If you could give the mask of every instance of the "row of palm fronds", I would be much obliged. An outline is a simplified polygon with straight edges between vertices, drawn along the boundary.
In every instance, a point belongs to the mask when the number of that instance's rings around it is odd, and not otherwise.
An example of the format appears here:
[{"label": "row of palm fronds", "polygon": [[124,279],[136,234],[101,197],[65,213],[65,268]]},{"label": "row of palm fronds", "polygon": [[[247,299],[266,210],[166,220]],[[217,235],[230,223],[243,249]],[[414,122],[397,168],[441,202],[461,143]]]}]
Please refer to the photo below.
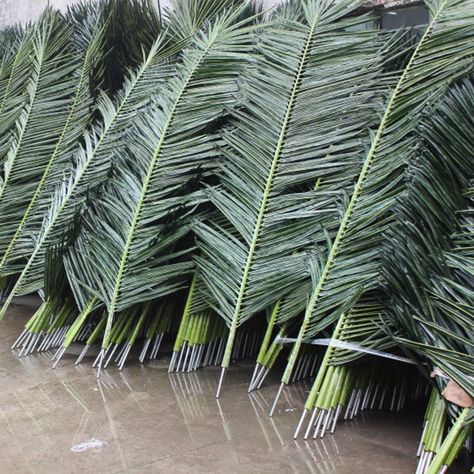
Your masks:
[{"label": "row of palm fronds", "polygon": [[[292,0],[263,15],[251,2],[224,0],[175,0],[172,10],[157,11],[147,1],[109,1],[82,4],[62,14],[49,8],[35,24],[1,31],[0,98],[0,275],[3,300],[0,317],[4,316],[15,297],[39,291],[44,301],[14,345],[21,355],[55,348],[55,365],[75,342],[84,344],[77,364],[97,345],[101,346],[93,364],[100,371],[115,361],[120,369],[135,350],[139,361],[157,357],[163,340],[174,342],[169,371],[191,371],[210,365],[223,366],[216,394],[220,395],[226,370],[236,358],[257,358],[248,391],[260,388],[273,367],[286,364],[271,414],[276,410],[280,393],[293,381],[316,376],[295,435],[318,436],[335,430],[338,419],[355,417],[363,409],[402,409],[410,399],[425,396],[432,389],[420,451],[419,472],[437,473],[450,465],[472,431],[474,387],[473,302],[474,46],[474,0],[427,0],[430,22],[419,31],[377,31],[372,13],[359,13],[364,1]],[[463,394],[463,402],[445,394],[454,386]]]}]

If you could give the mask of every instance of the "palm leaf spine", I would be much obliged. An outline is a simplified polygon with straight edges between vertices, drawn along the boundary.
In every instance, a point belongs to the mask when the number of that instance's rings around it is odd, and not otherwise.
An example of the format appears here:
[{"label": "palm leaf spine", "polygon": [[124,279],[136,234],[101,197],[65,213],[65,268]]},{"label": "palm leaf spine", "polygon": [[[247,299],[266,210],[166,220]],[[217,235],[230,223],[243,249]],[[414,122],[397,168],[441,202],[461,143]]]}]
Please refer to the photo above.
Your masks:
[{"label": "palm leaf spine", "polygon": [[448,4],[450,0],[443,0],[437,9],[404,70],[388,102],[383,116],[380,125],[374,138],[353,192],[347,208],[345,211],[338,231],[331,246],[330,251],[317,285],[311,295],[297,339],[293,346],[289,360],[282,378],[282,382],[288,384],[297,358],[313,313],[332,267],[333,263],[337,256],[340,245],[344,237],[355,207],[361,194],[372,163],[375,158],[378,148],[382,141],[382,136],[385,131],[387,123],[391,115],[392,111],[401,89],[410,73],[419,52],[429,38],[436,23],[443,10]]}]

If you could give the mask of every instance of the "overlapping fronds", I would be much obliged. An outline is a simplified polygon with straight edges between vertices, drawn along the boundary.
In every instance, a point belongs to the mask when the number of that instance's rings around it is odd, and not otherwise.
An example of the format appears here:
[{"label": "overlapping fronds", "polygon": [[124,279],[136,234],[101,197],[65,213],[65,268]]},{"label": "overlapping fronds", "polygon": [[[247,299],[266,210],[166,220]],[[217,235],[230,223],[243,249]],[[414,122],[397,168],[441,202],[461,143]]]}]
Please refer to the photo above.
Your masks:
[{"label": "overlapping fronds", "polygon": [[130,126],[130,121],[138,112],[149,104],[163,80],[163,67],[179,48],[177,46],[169,47],[168,41],[161,35],[156,41],[140,67],[135,71],[130,73],[123,87],[113,103],[104,93],[100,97],[97,105],[101,118],[82,136],[82,144],[73,153],[73,165],[63,179],[55,184],[55,190],[49,198],[46,208],[40,208],[41,229],[31,236],[28,257],[1,312],[2,317],[14,295],[23,294],[40,289],[42,284],[44,265],[44,256],[48,246],[53,244],[68,226],[76,213],[81,212],[89,194],[106,180],[110,172],[115,146]]},{"label": "overlapping fronds", "polygon": [[[106,23],[101,15],[92,13],[79,25],[72,23],[73,31],[68,40],[69,50],[67,64],[59,64],[68,74],[64,77],[59,76],[45,85],[39,83],[34,105],[30,105],[31,111],[20,141],[12,145],[16,150],[10,154],[12,162],[9,181],[4,183],[0,203],[1,224],[0,243],[0,275],[5,276],[23,270],[23,258],[29,258],[34,244],[30,236],[40,233],[45,209],[49,205],[54,189],[63,178],[64,173],[69,173],[73,164],[70,156],[91,120],[93,101],[91,95],[91,78],[103,52],[103,40]],[[54,62],[52,66],[54,74],[61,58],[54,49],[51,53]],[[31,142],[38,143],[38,133],[41,137],[40,144],[40,152],[31,149]],[[58,98],[54,98],[51,89],[57,89]],[[27,175],[24,168],[28,166],[34,167]],[[30,157],[32,153],[36,158],[33,164]],[[47,69],[43,67],[42,74],[48,74]],[[58,47],[64,48],[65,44],[59,43]],[[47,87],[44,93],[42,87]]]},{"label": "overlapping fronds", "polygon": [[[182,63],[178,64],[160,90],[152,107],[138,119],[128,137],[124,152],[127,159],[116,161],[113,178],[97,204],[85,216],[85,231],[70,255],[68,270],[76,288],[84,287],[93,292],[107,306],[108,320],[103,346],[108,347],[111,327],[115,313],[138,302],[160,297],[182,286],[191,262],[175,262],[186,250],[173,251],[174,244],[188,231],[186,222],[179,222],[187,212],[187,207],[194,204],[189,192],[195,178],[212,166],[216,145],[206,129],[222,116],[223,111],[235,102],[236,87],[235,78],[242,71],[252,39],[252,29],[245,24],[234,23],[234,16],[240,15],[242,6],[225,12],[200,33],[183,55]],[[167,223],[167,217],[171,214],[180,225]]]},{"label": "overlapping fronds", "polygon": [[431,20],[384,107],[379,127],[373,134],[372,143],[364,160],[362,168],[353,188],[345,203],[338,230],[332,238],[317,268],[317,275],[301,328],[283,377],[283,382],[287,383],[293,369],[301,344],[305,338],[310,338],[336,321],[356,302],[362,292],[377,288],[380,284],[380,271],[382,234],[393,223],[392,210],[403,189],[403,172],[416,144],[415,129],[421,121],[437,104],[451,82],[468,74],[474,67],[472,57],[474,45],[474,4],[469,0],[438,0],[428,3]]},{"label": "overlapping fronds", "polygon": [[[11,136],[16,121],[20,113],[27,94],[26,87],[32,66],[30,59],[33,48],[33,39],[35,27],[30,26],[5,43],[10,45],[10,49],[3,54],[0,69],[0,164],[3,164],[9,149]],[[3,176],[3,169],[0,175]]]},{"label": "overlapping fronds", "polygon": [[[31,39],[31,56],[23,60],[31,67],[25,87],[25,95],[12,133],[8,145],[8,150],[4,158],[2,178],[0,190],[0,207],[1,223],[0,244],[2,259],[5,255],[9,242],[12,238],[24,212],[35,193],[36,187],[59,141],[69,114],[70,99],[74,92],[75,81],[72,74],[78,66],[77,57],[67,49],[73,31],[62,21],[58,14],[47,10],[37,25]],[[14,264],[8,269],[2,260],[2,275],[16,272]],[[19,70],[14,70],[11,74],[18,74]],[[21,258],[23,255],[14,255]]]},{"label": "overlapping fronds", "polygon": [[121,371],[139,343],[138,362],[153,359],[174,340],[169,372],[190,372],[206,366],[222,365],[218,397],[225,372],[233,360],[258,356],[248,391],[259,390],[279,358],[288,358],[271,415],[286,384],[315,376],[295,437],[303,430],[305,438],[334,432],[340,418],[350,419],[369,409],[402,410],[410,400],[428,399],[420,445],[418,474],[438,474],[449,466],[472,432],[474,387],[473,299],[474,153],[474,0],[426,0],[430,23],[416,31],[377,31],[373,14],[360,14],[363,0],[289,0],[267,13],[251,0],[176,0],[163,12],[150,0],[106,0],[82,2],[62,13],[49,8],[33,24],[0,32],[0,320],[16,296],[39,291],[43,301],[13,346],[22,357],[37,351],[57,350],[52,362],[55,367],[75,342],[83,345],[76,365],[100,345],[93,367],[105,369],[115,362]]},{"label": "overlapping fronds", "polygon": [[186,39],[193,35],[195,31],[201,28],[204,23],[210,22],[228,9],[238,7],[245,3],[245,8],[242,8],[238,16],[232,20],[236,22],[249,18],[257,19],[260,10],[257,5],[252,2],[243,2],[239,0],[175,0],[169,8],[165,8],[163,14],[166,25],[172,38],[180,39]]},{"label": "overlapping fronds", "polygon": [[470,375],[474,370],[474,348],[472,340],[474,305],[472,286],[473,200],[474,157],[470,140],[474,131],[474,89],[471,80],[452,88],[432,119],[425,122],[422,128],[423,146],[409,170],[409,190],[396,210],[397,226],[386,235],[388,242],[384,260],[384,274],[387,281],[386,291],[390,296],[389,310],[393,313],[391,327],[396,341],[416,353],[421,362],[427,362],[429,371],[438,368],[465,389],[470,395],[474,396],[474,383]]},{"label": "overlapping fronds", "polygon": [[112,96],[122,89],[130,70],[134,70],[140,67],[144,58],[150,51],[159,35],[163,33],[164,26],[158,12],[154,7],[152,0],[106,0],[99,3],[74,6],[76,17],[89,18],[89,8],[102,11],[103,16],[108,19],[105,35],[105,53],[101,57],[102,65],[104,69],[104,89]]},{"label": "overlapping fronds", "polygon": [[[302,256],[295,252],[325,238],[322,222],[331,227],[330,218],[337,214],[337,202],[358,166],[363,149],[363,138],[374,112],[374,93],[370,86],[380,70],[374,33],[347,34],[347,28],[364,22],[364,18],[342,20],[351,10],[353,2],[327,2],[307,2],[304,24],[284,19],[288,26],[270,30],[259,37],[259,59],[257,67],[244,81],[242,87],[248,96],[245,109],[236,113],[232,125],[223,135],[225,160],[219,172],[220,186],[209,191],[211,200],[229,222],[219,227],[209,223],[198,226],[199,245],[203,253],[198,262],[214,308],[224,317],[230,330],[223,366],[228,367],[237,326],[295,288],[308,274]],[[337,86],[331,79],[337,76]]]}]

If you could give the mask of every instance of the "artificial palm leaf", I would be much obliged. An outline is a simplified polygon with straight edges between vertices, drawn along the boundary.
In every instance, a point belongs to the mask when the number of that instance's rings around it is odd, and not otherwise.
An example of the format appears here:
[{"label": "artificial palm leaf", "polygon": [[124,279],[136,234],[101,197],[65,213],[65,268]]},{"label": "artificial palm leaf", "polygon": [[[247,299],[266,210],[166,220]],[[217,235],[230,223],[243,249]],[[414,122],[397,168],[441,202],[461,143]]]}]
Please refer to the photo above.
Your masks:
[{"label": "artificial palm leaf", "polygon": [[[5,191],[0,202],[0,222],[2,227],[0,235],[0,277],[23,269],[23,257],[30,257],[34,244],[29,236],[38,234],[41,229],[44,210],[48,206],[55,187],[62,179],[64,173],[69,172],[72,165],[71,154],[89,124],[92,112],[91,79],[102,53],[105,24],[99,13],[89,12],[87,19],[73,25],[73,32],[70,42],[70,59],[66,69],[74,66],[69,94],[63,102],[61,108],[65,111],[58,117],[50,117],[58,122],[55,129],[47,123],[46,108],[39,103],[41,122],[45,121],[51,133],[55,130],[57,138],[56,144],[45,133],[38,138],[35,130],[34,140],[50,142],[55,146],[43,147],[40,162],[38,152],[35,173],[25,184],[23,177],[24,172],[21,168],[16,172],[21,176],[13,176],[9,187]],[[26,148],[25,152],[16,158],[17,162],[24,160],[30,162],[30,149]],[[44,100],[49,101],[52,108],[57,107],[57,102],[47,90]],[[29,124],[31,128],[35,126],[33,111]],[[24,141],[28,139],[26,130]],[[28,146],[22,143],[18,146]],[[63,84],[59,83],[58,88]]]},{"label": "artificial palm leaf", "polygon": [[156,41],[148,55],[144,59],[142,65],[127,78],[124,88],[113,103],[103,92],[99,98],[97,106],[102,119],[85,133],[82,139],[83,143],[73,154],[73,165],[62,181],[56,187],[45,208],[37,207],[41,214],[42,222],[40,231],[31,236],[31,247],[26,261],[0,313],[1,318],[14,296],[36,291],[43,286],[43,276],[45,252],[63,233],[77,212],[82,210],[91,191],[100,186],[109,176],[115,145],[123,136],[125,131],[130,125],[130,121],[138,111],[149,103],[162,82],[162,62],[167,62],[177,51],[176,47],[169,48],[163,34]]},{"label": "artificial palm leaf", "polygon": [[19,27],[8,27],[1,30],[0,31],[0,87],[2,100],[4,97],[4,89],[10,76],[11,68],[13,64],[16,51],[26,31]]},{"label": "artificial palm leaf", "polygon": [[[74,214],[83,210],[88,195],[106,180],[110,171],[111,159],[116,145],[123,136],[137,112],[148,105],[163,82],[163,64],[168,63],[191,41],[191,37],[184,37],[180,40],[163,32],[155,41],[149,52],[145,55],[139,68],[129,73],[122,90],[118,92],[113,102],[103,93],[99,94],[97,107],[100,118],[82,138],[83,144],[74,154],[72,169],[56,188],[46,203],[39,201],[36,206],[38,214],[30,213],[30,220],[42,219],[41,231],[31,232],[30,238],[23,244],[29,247],[29,255],[23,249],[24,265],[9,295],[0,312],[1,319],[14,296],[38,291],[43,286],[44,256],[49,245],[53,245],[73,218]],[[197,19],[191,16],[187,19],[194,27],[185,26],[190,31],[196,32],[193,27],[198,29],[206,18],[202,16],[200,11],[196,11]],[[79,22],[81,15],[73,11],[70,15]],[[242,9],[243,14],[248,9]],[[222,2],[218,2],[221,9]],[[219,8],[212,12],[217,13]]]},{"label": "artificial palm leaf", "polygon": [[362,138],[373,116],[375,94],[370,88],[381,69],[374,32],[347,33],[347,28],[367,22],[367,17],[342,20],[353,9],[353,2],[334,2],[329,0],[304,2],[305,22],[299,23],[283,17],[278,20],[280,25],[259,36],[259,59],[255,72],[248,74],[242,86],[246,94],[245,109],[235,113],[232,125],[223,135],[225,160],[219,173],[220,186],[210,191],[210,199],[226,218],[227,224],[203,223],[197,229],[202,256],[197,258],[202,277],[208,287],[208,301],[224,319],[229,329],[221,379],[230,362],[237,328],[255,314],[269,306],[299,285],[308,275],[305,263],[306,255],[297,252],[317,241],[324,240],[323,222],[330,228],[345,186],[357,172],[363,149]]},{"label": "artificial palm leaf", "polygon": [[[262,384],[269,372],[282,348],[282,344],[278,342],[287,337],[293,330],[294,326],[298,325],[298,320],[304,313],[307,297],[311,290],[311,280],[309,274],[307,280],[300,283],[296,289],[275,304],[268,322],[266,331],[267,335],[274,333],[275,337],[272,343],[268,348],[264,338],[254,374],[256,376],[260,375],[260,379],[249,385],[254,388]],[[403,29],[395,31],[381,31],[379,36],[381,42],[384,46],[381,52],[383,56],[383,66],[384,74],[379,76],[377,86],[383,89],[390,83],[391,72],[397,72],[405,66],[411,56],[417,42],[411,31]],[[300,18],[301,8],[298,8],[300,2],[288,2],[277,7],[276,12],[288,10],[288,14],[292,15],[296,18]],[[379,314],[374,312],[373,316],[374,332],[381,336],[386,344],[387,336],[381,334]],[[322,242],[314,242],[315,251],[319,248]],[[376,345],[375,339],[371,337],[371,345]],[[322,183],[318,180],[316,186],[320,187]],[[358,357],[356,353],[352,353],[351,357]],[[265,361],[263,368],[259,366]],[[280,327],[275,333],[274,328]],[[295,373],[292,380],[295,380]]]},{"label": "artificial palm leaf", "polygon": [[[77,57],[68,50],[67,46],[71,36],[71,28],[63,22],[57,13],[48,10],[39,21],[32,39],[31,74],[26,84],[26,97],[16,122],[5,158],[2,181],[0,185],[0,213],[1,217],[0,246],[2,258],[29,203],[35,194],[36,186],[48,164],[51,155],[55,150],[63,132],[64,124],[68,117],[70,101],[74,91],[73,71],[77,68]],[[2,259],[2,275],[15,272],[15,267],[6,269]]]},{"label": "artificial palm leaf", "polygon": [[[29,79],[33,62],[30,59],[33,49],[33,39],[35,32],[35,27],[30,26],[5,43],[11,47],[2,57],[0,68],[0,164],[4,163],[10,144],[10,140],[14,125],[22,109],[24,103],[27,99],[27,92],[26,85]],[[4,172],[2,168],[1,177]]]},{"label": "artificial palm leaf", "polygon": [[246,64],[253,34],[247,19],[242,23],[235,23],[235,17],[241,14],[244,5],[221,14],[196,36],[191,47],[183,52],[182,63],[178,64],[156,98],[154,106],[135,120],[133,129],[128,137],[123,159],[115,163],[114,175],[99,201],[85,215],[85,230],[74,247],[68,260],[68,273],[79,293],[82,287],[92,291],[107,306],[108,318],[103,347],[108,349],[114,314],[140,301],[148,301],[172,292],[183,286],[192,264],[189,258],[181,260],[188,250],[174,247],[189,229],[189,225],[182,222],[194,200],[189,193],[196,178],[214,163],[216,144],[207,129],[222,116],[223,112],[234,104],[237,90],[236,78]]},{"label": "artificial palm leaf", "polygon": [[392,325],[395,329],[396,340],[415,350],[422,359],[428,358],[430,368],[439,367],[473,396],[474,385],[468,374],[474,370],[474,343],[472,336],[474,294],[472,290],[472,229],[473,215],[472,184],[468,180],[474,178],[474,155],[469,141],[474,129],[474,99],[472,82],[468,81],[462,85],[454,87],[433,118],[423,125],[424,145],[419,157],[410,168],[410,187],[406,196],[396,210],[397,226],[387,235],[388,247],[384,260],[384,272],[387,282],[387,293],[391,296],[388,308],[395,314]]},{"label": "artificial palm leaf", "polygon": [[364,160],[362,168],[345,206],[338,229],[321,261],[299,334],[282,379],[282,385],[288,383],[302,343],[333,323],[355,304],[363,289],[367,291],[379,287],[382,234],[392,223],[391,211],[403,189],[403,171],[416,143],[416,137],[413,132],[423,118],[439,101],[449,83],[473,70],[474,34],[474,2],[470,0],[436,0],[427,3],[431,20],[384,107],[379,127],[373,135],[372,143]]},{"label": "artificial palm leaf", "polygon": [[[457,221],[456,210],[464,205],[463,191],[474,169],[473,154],[469,147],[468,138],[472,132],[472,83],[467,81],[463,86],[454,88],[435,110],[432,118],[424,120],[417,130],[417,152],[411,159],[406,171],[407,190],[399,197],[399,203],[394,210],[394,225],[388,236],[382,265],[389,283],[385,296],[365,293],[353,308],[341,317],[332,335],[331,342],[305,405],[305,410],[295,433],[297,437],[307,412],[313,411],[304,437],[309,436],[315,426],[314,434],[323,437],[327,426],[334,430],[342,408],[353,405],[353,399],[347,395],[358,390],[360,378],[367,378],[367,372],[354,373],[354,366],[345,367],[367,353],[394,358],[398,356],[380,353],[394,347],[406,347],[419,353],[413,362],[419,364],[425,356],[437,361],[451,373],[453,360],[457,361],[457,370],[473,371],[471,357],[473,344],[469,340],[470,315],[473,307],[465,299],[471,291],[469,282],[465,277],[464,299],[455,296],[462,286],[453,284],[448,293],[455,301],[443,301],[445,315],[458,314],[443,328],[435,320],[438,298],[430,296],[434,288],[440,288],[433,278],[433,273],[446,274],[449,270],[443,253],[449,245],[449,236]],[[425,342],[422,335],[427,334],[439,349],[403,339],[407,332],[417,339],[415,334]],[[364,399],[380,397],[380,391],[372,392],[378,376],[367,386]],[[466,249],[471,248],[467,238],[469,225],[459,234],[464,236]],[[421,307],[427,319],[423,322],[413,310]],[[388,301],[389,295],[391,304],[384,308],[381,301]],[[387,328],[396,336],[387,339]],[[468,117],[468,121],[460,122],[460,117]],[[404,387],[400,386],[397,392],[402,393]],[[431,285],[429,289],[424,287],[428,281]],[[382,326],[382,320],[386,321],[387,327]],[[406,325],[406,331],[399,330]]]},{"label": "artificial palm leaf", "polygon": [[[452,380],[474,398],[474,384],[471,376],[474,371],[474,340],[472,334],[474,307],[472,252],[473,244],[473,189],[474,159],[470,139],[474,130],[474,99],[472,82],[468,81],[453,88],[431,119],[424,121],[422,128],[422,145],[418,156],[409,168],[409,185],[406,195],[397,207],[395,214],[397,225],[387,235],[387,249],[384,259],[384,271],[388,301],[387,328],[396,343],[401,347],[428,373],[433,372],[439,392],[445,388],[448,380]],[[466,410],[461,412],[451,404],[447,406],[441,399],[442,418],[437,422],[428,405],[426,426],[422,438],[423,452],[420,458],[420,469],[424,466],[422,472],[439,472],[439,463],[449,465],[465,440],[469,429],[461,429]],[[446,414],[453,420],[454,425],[445,442],[456,435],[455,445],[450,452],[441,447]],[[439,441],[435,444],[431,443],[432,438]],[[433,453],[437,453],[432,463]]]}]

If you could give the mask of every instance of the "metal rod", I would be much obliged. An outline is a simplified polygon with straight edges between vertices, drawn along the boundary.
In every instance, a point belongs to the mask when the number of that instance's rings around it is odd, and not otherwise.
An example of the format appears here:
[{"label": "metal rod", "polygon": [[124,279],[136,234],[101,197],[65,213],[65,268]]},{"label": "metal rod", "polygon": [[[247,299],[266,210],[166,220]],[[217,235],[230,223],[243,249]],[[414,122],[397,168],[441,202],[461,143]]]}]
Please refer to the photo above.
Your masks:
[{"label": "metal rod", "polygon": [[270,411],[269,416],[272,417],[274,412],[280,396],[282,392],[283,388],[285,384],[286,383],[282,382],[281,383],[276,396],[274,402]]}]

